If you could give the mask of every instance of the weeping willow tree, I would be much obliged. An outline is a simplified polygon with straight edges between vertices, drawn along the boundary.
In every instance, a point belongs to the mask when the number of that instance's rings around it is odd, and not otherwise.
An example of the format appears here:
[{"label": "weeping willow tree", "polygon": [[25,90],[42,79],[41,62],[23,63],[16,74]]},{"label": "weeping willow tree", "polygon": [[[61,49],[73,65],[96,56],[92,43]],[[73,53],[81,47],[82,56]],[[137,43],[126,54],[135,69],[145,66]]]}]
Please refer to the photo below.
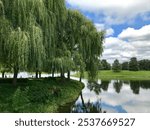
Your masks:
[{"label": "weeping willow tree", "polygon": [[45,61],[45,57],[46,57],[44,45],[40,43],[43,43],[43,34],[41,28],[33,25],[29,30],[30,30],[30,43],[33,43],[31,44],[30,45],[29,59],[28,66],[28,70],[34,71],[35,69],[36,73],[36,78],[38,78],[38,72],[41,72],[43,68],[43,65]]},{"label": "weeping willow tree", "polygon": [[80,82],[83,75],[83,74],[85,70],[89,72],[89,76],[91,79],[95,79],[96,75],[97,75],[98,67],[99,60],[103,50],[102,48],[104,37],[104,32],[98,32],[95,27],[93,23],[89,20],[84,17],[81,13],[75,10],[68,10],[68,18],[66,24],[66,44],[68,49],[71,53],[74,60],[74,62],[76,66],[76,70],[79,70],[80,72]]},{"label": "weeping willow tree", "polygon": [[7,40],[11,30],[10,22],[5,18],[4,17],[0,17],[0,63],[6,63],[7,61],[6,62],[5,58],[7,55],[6,47],[7,48],[6,46]]},{"label": "weeping willow tree", "polygon": [[85,21],[81,28],[81,33],[82,41],[80,47],[80,53],[82,54],[84,62],[85,62],[86,66],[86,72],[87,70],[89,74],[89,78],[93,79],[92,80],[96,78],[97,73],[98,69],[98,63],[101,55],[103,51],[103,47],[102,47],[104,39],[104,32],[98,32],[92,22],[86,19],[85,20]]},{"label": "weeping willow tree", "polygon": [[0,0],[0,64],[9,65],[12,70],[13,68],[14,76],[14,85],[16,85],[18,72],[21,71],[32,71],[36,72],[36,78],[40,72],[44,71],[53,73],[58,72],[61,74],[61,77],[64,77],[64,73],[68,73],[68,78],[70,78],[70,70],[77,70],[81,72],[81,78],[83,75],[83,71],[87,70],[92,78],[94,78],[96,74],[97,70],[97,63],[102,52],[102,44],[104,39],[104,35],[102,32],[98,32],[91,21],[87,20],[80,12],[73,10],[67,10],[65,4],[65,0]]},{"label": "weeping willow tree", "polygon": [[[10,34],[6,36],[6,33],[2,33],[5,35],[5,39],[7,39],[7,42],[3,42],[3,47],[5,50],[5,54],[7,51],[7,55],[4,59],[10,64],[14,71],[14,85],[16,85],[17,77],[19,70],[25,70],[27,71],[32,68],[33,70],[37,71],[37,69],[41,69],[44,61],[45,53],[45,48],[43,42],[43,32],[42,28],[40,24],[44,24],[44,20],[46,16],[47,12],[43,0],[15,0],[11,1],[3,0],[4,4],[4,8],[8,9],[8,5],[9,6],[9,10],[5,10],[6,14],[3,15],[8,19],[8,20],[11,24]],[[2,53],[2,57],[4,57],[4,53]],[[8,32],[8,31],[9,30],[5,31]]]},{"label": "weeping willow tree", "polygon": [[51,59],[49,59],[50,63],[50,68],[54,74],[55,70],[56,71],[61,73],[61,77],[64,77],[65,68],[65,64],[63,64],[67,62],[64,62],[64,53],[66,50],[66,44],[64,43],[65,31],[65,24],[67,16],[67,12],[65,4],[65,0],[45,0],[45,1],[47,5],[47,7],[49,11],[54,13],[55,15],[55,23],[54,28],[55,26],[55,32],[53,32],[54,39],[52,45],[51,49],[53,49],[50,51],[54,52],[48,57],[51,57]]},{"label": "weeping willow tree", "polygon": [[44,42],[43,38],[44,36],[42,28],[45,23],[45,19],[47,18],[47,11],[45,6],[43,0],[14,0],[14,2],[12,8],[12,17],[13,15],[12,21],[15,26],[19,26],[20,27],[24,30],[28,31],[29,35],[29,51],[28,56],[29,54],[28,61],[28,70],[35,71],[36,71],[36,77],[38,77],[38,71],[41,71],[45,57],[45,51]]},{"label": "weeping willow tree", "polygon": [[67,12],[67,16],[66,27],[65,26],[66,30],[66,34],[65,41],[68,51],[70,51],[71,57],[74,63],[74,66],[70,66],[68,70],[68,78],[70,78],[70,72],[71,70],[75,70],[80,71],[82,77],[85,67],[85,65],[83,61],[83,58],[79,50],[80,48],[81,43],[82,45],[81,41],[82,42],[80,33],[80,29],[82,25],[85,18],[84,17],[81,13],[76,10],[70,10],[70,8]]},{"label": "weeping willow tree", "polygon": [[0,71],[2,74],[2,78],[4,78],[5,72],[7,72],[11,70],[11,67],[9,65],[7,60],[5,60],[6,56],[7,56],[7,52],[5,46],[5,45],[7,41],[7,35],[8,37],[11,30],[10,22],[6,19],[4,13],[5,15],[4,11],[5,13],[4,8],[4,6],[2,1],[0,1]]},{"label": "weeping willow tree", "polygon": [[14,73],[14,82],[13,80],[14,85],[16,85],[17,79],[17,77],[19,70],[25,70],[23,69],[27,68],[28,59],[29,49],[29,34],[26,32],[21,30],[21,28],[17,28],[16,30],[11,31],[10,35],[8,37],[7,44],[6,44],[8,52],[7,59],[8,63],[10,64],[13,69]]}]

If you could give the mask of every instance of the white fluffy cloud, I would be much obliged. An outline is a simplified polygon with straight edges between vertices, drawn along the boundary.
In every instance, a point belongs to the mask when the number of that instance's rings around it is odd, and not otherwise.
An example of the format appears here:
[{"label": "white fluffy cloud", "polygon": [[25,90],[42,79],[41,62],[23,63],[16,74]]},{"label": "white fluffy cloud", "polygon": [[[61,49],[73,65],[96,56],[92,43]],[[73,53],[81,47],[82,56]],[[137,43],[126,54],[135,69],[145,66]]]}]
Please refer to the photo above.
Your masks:
[{"label": "white fluffy cloud", "polygon": [[103,57],[101,58],[105,59],[109,60],[108,61],[112,63],[115,59],[119,59],[121,62],[129,60],[131,57],[136,56],[137,52],[135,48],[130,44],[127,42],[115,37],[108,37],[110,38],[106,38],[104,46],[104,50]]},{"label": "white fluffy cloud", "polygon": [[147,25],[143,27],[137,30],[136,30],[133,28],[127,28],[127,29],[122,31],[118,36],[119,37],[110,37],[106,38],[104,46],[105,47],[104,51],[103,56],[104,59],[108,59],[111,64],[115,59],[119,59],[121,62],[129,60],[132,57],[136,57],[140,60],[141,59],[150,59],[150,29],[150,25]]},{"label": "white fluffy cloud", "polygon": [[146,25],[141,28],[142,29],[137,30],[133,28],[128,28],[124,30],[119,34],[119,38],[124,39],[128,39],[130,41],[139,41],[140,39],[140,41],[144,40],[142,41],[147,40],[145,41],[150,40],[150,25]]},{"label": "white fluffy cloud", "polygon": [[150,18],[147,15],[148,12],[150,12],[150,5],[149,7],[150,0],[66,0],[71,6],[79,9],[85,11],[93,13],[97,16],[102,15],[105,17],[101,18],[100,17],[100,22],[101,20],[108,24],[118,24],[126,22],[130,22],[137,16],[141,16],[141,18],[145,19],[145,20]]},{"label": "white fluffy cloud", "polygon": [[114,34],[114,30],[112,28],[108,28],[103,24],[95,23],[95,27],[96,27],[98,31],[106,30],[106,34],[107,38],[108,36],[112,36]]}]

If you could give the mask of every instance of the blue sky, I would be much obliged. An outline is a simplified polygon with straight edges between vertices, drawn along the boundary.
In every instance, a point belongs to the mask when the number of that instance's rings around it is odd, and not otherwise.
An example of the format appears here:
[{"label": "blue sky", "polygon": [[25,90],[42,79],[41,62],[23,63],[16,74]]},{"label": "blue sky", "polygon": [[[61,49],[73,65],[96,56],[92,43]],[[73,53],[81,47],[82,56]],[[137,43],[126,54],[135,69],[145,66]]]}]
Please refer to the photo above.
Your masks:
[{"label": "blue sky", "polygon": [[111,64],[115,59],[120,59],[120,62],[128,61],[131,57],[136,57],[139,59],[137,60],[144,59],[150,59],[150,9],[150,5],[149,7],[150,0],[66,0],[67,7],[70,8],[79,10],[83,14],[88,18],[93,21],[93,22],[98,30],[98,31],[105,30],[106,30],[107,33],[104,45],[103,59],[107,59]]}]

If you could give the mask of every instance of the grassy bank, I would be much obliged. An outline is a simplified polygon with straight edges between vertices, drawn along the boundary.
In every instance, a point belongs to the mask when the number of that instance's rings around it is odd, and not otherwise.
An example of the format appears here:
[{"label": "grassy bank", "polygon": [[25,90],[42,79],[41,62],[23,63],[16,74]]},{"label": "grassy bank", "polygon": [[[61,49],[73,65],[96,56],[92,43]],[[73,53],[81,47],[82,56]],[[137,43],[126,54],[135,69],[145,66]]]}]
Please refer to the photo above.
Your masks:
[{"label": "grassy bank", "polygon": [[80,92],[83,87],[83,84],[77,81],[64,79],[65,80],[61,80],[60,78],[46,78],[42,79],[37,79],[39,80],[31,79],[22,79],[18,80],[18,84],[17,87],[13,87],[12,84],[12,79],[0,79],[0,112],[49,112],[59,112],[57,111],[59,107],[64,105],[67,103],[74,101],[78,96]]},{"label": "grassy bank", "polygon": [[[111,80],[115,79],[126,80],[150,80],[150,71],[123,71],[119,72],[107,71],[99,71],[98,74],[98,78],[104,80]],[[79,77],[79,73],[77,73],[73,76]],[[84,76],[86,78],[87,78],[87,74],[85,71]]]}]

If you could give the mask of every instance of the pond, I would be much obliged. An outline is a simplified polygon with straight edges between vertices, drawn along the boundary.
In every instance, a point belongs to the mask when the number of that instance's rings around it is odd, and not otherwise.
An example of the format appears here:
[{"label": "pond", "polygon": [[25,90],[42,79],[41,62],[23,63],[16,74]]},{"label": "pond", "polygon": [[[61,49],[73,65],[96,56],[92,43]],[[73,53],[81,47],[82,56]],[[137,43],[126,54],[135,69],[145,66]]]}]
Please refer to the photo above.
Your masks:
[{"label": "pond", "polygon": [[[75,102],[70,104],[72,106],[70,107],[68,103],[67,106],[71,108],[66,109],[63,106],[63,110],[67,110],[66,112],[80,113],[84,112],[84,113],[88,112],[92,113],[92,112],[96,113],[100,112],[105,113],[145,113],[150,112],[150,81],[123,81],[119,80],[103,81],[98,80],[100,81],[94,83],[92,82],[90,83],[85,79],[81,81],[85,84],[85,87],[78,98]],[[77,78],[72,78],[75,79]]]}]

